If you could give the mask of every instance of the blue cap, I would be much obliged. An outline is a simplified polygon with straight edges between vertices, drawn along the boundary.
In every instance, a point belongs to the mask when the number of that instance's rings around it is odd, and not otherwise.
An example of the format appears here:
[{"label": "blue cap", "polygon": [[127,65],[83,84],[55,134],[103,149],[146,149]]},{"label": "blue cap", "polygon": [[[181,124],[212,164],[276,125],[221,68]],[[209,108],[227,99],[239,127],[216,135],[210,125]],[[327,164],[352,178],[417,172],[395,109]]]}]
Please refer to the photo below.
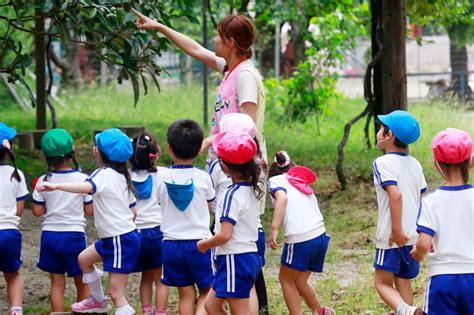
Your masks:
[{"label": "blue cap", "polygon": [[16,135],[16,130],[13,128],[9,127],[5,124],[2,122],[0,122],[0,148],[4,147],[3,146],[2,143],[5,139],[9,141],[13,139]]},{"label": "blue cap", "polygon": [[112,161],[121,163],[125,162],[132,156],[133,152],[132,143],[130,138],[124,133],[120,130],[116,128],[111,128],[96,134],[95,138],[98,149],[106,155],[108,159]]},{"label": "blue cap", "polygon": [[393,134],[398,140],[407,145],[415,142],[419,138],[420,134],[420,130],[419,125],[417,121],[411,114],[406,111],[400,110],[396,110],[387,115],[377,115],[378,119],[391,130]]}]

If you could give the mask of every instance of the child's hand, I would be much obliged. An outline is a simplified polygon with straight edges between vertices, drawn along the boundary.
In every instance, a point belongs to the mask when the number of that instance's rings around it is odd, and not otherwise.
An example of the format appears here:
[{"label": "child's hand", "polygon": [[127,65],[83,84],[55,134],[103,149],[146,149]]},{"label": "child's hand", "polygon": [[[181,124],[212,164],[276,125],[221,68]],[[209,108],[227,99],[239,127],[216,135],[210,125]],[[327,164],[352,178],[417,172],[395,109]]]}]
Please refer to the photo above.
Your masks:
[{"label": "child's hand", "polygon": [[278,230],[276,230],[272,229],[270,233],[270,234],[269,238],[267,242],[269,246],[273,249],[277,249],[279,246],[278,242],[277,244]]},{"label": "child's hand", "polygon": [[205,240],[203,239],[204,240],[199,240],[197,243],[197,248],[200,253],[204,253],[208,250],[207,249],[205,245]]},{"label": "child's hand", "polygon": [[59,185],[48,182],[43,182],[38,185],[37,186],[36,190],[39,192],[52,191],[57,190],[58,186]]},{"label": "child's hand", "polygon": [[389,246],[392,246],[393,243],[396,243],[399,247],[403,247],[409,240],[408,235],[407,237],[403,231],[397,232],[394,233],[392,230],[392,233],[390,235],[389,242]]},{"label": "child's hand", "polygon": [[411,254],[412,258],[419,262],[423,260],[424,257],[419,253],[416,247],[416,245],[413,245],[413,247],[411,251],[410,252],[410,256]]},{"label": "child's hand", "polygon": [[146,16],[132,8],[132,12],[137,16],[137,19],[136,24],[139,29],[142,29],[147,30],[145,29],[157,30],[161,24],[156,21]]}]

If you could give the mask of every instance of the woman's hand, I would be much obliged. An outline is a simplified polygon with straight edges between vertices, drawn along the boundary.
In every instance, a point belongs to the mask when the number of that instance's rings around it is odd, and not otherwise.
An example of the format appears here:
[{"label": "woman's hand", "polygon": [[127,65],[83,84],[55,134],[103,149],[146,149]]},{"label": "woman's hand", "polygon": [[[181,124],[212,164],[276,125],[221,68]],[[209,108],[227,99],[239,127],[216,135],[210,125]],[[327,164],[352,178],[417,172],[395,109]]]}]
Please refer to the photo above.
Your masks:
[{"label": "woman's hand", "polygon": [[137,16],[136,26],[140,29],[147,30],[154,30],[159,31],[159,29],[162,24],[146,16],[132,8],[132,12]]},{"label": "woman's hand", "polygon": [[43,182],[36,186],[38,187],[35,189],[39,192],[44,192],[53,191],[58,189],[58,185],[53,183],[47,182]]}]

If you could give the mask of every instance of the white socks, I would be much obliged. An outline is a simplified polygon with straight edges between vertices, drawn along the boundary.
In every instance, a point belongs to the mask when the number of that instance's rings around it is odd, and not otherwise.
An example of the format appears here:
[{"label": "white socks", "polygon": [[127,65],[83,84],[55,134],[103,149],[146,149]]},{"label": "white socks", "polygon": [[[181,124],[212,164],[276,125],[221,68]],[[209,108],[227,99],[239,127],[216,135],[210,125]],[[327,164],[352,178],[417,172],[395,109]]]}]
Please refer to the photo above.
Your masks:
[{"label": "white socks", "polygon": [[103,300],[104,296],[101,280],[103,273],[101,270],[94,266],[94,271],[93,271],[89,273],[84,273],[83,276],[83,282],[87,284],[89,288],[90,292],[90,295],[99,301]]},{"label": "white socks", "polygon": [[23,310],[21,306],[12,306],[10,310],[9,314],[14,315],[21,315],[23,314]]},{"label": "white socks", "polygon": [[409,305],[405,303],[402,303],[397,306],[396,313],[398,315],[411,315],[415,314],[415,313],[418,308],[414,306],[409,306]]},{"label": "white socks", "polygon": [[119,307],[115,309],[115,315],[131,315],[135,314],[135,310],[127,304],[126,305]]}]

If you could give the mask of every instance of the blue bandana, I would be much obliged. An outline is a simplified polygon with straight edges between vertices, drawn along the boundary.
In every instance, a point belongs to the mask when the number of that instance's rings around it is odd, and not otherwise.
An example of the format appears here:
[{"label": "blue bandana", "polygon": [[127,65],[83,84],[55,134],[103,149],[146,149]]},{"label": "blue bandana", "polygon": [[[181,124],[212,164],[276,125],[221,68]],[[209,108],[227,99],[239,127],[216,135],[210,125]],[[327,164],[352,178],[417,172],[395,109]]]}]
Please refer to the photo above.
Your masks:
[{"label": "blue bandana", "polygon": [[187,184],[181,184],[171,183],[165,182],[170,199],[172,200],[174,204],[179,210],[184,212],[189,205],[193,198],[194,192],[194,184],[191,178],[191,183]]},{"label": "blue bandana", "polygon": [[142,200],[150,198],[152,192],[153,184],[153,180],[151,175],[149,175],[146,179],[146,180],[141,182],[135,181],[132,180],[132,183],[137,193],[137,199]]}]

